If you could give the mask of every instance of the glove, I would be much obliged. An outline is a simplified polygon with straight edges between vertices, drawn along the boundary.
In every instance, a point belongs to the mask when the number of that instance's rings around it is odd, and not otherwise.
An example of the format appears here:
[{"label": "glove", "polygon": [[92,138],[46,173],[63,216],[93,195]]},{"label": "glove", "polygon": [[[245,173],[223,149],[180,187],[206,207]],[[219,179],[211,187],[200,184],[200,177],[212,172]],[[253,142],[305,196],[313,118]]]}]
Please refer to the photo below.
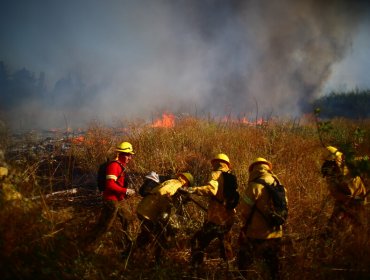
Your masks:
[{"label": "glove", "polygon": [[364,198],[357,196],[355,196],[353,200],[354,204],[356,205],[360,205],[364,204]]},{"label": "glove", "polygon": [[195,189],[191,187],[189,187],[185,189],[188,194],[192,194],[195,193]]},{"label": "glove", "polygon": [[162,214],[161,212],[160,219],[162,221],[167,221],[169,218],[169,213],[165,212],[163,212]]},{"label": "glove", "polygon": [[126,195],[129,196],[131,196],[135,194],[137,192],[133,189],[127,189],[126,191]]},{"label": "glove", "polygon": [[194,189],[190,187],[188,188],[182,188],[184,187],[180,188],[179,187],[178,192],[181,194],[192,194],[196,191]]},{"label": "glove", "polygon": [[180,189],[179,187],[178,191],[177,189],[178,193],[183,194],[188,194],[188,192],[186,188],[181,187]]}]

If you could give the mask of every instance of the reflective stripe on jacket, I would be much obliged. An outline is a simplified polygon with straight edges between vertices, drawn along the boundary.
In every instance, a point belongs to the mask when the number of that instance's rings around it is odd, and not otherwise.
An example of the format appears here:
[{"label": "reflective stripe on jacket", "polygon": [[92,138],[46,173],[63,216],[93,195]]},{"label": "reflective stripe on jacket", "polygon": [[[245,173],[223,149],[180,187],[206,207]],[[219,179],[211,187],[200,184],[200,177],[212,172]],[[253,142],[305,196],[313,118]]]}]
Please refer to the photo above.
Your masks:
[{"label": "reflective stripe on jacket", "polygon": [[[112,161],[107,167],[106,176],[106,185],[103,193],[103,197],[105,200],[109,200],[120,201],[124,199],[126,194],[127,188],[124,187],[125,183],[125,173],[124,173],[121,165],[116,161]],[[124,166],[122,162],[120,163]]]}]

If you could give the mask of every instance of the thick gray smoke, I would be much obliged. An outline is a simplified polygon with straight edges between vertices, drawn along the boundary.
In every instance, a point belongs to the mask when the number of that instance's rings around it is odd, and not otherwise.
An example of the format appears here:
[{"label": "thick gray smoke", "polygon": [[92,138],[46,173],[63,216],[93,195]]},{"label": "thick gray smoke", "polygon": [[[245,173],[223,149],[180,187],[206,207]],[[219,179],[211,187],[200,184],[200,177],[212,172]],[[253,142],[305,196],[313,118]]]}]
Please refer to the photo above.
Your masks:
[{"label": "thick gray smoke", "polygon": [[292,0],[235,0],[231,1],[215,0],[109,1],[40,1],[6,4],[1,13],[0,35],[3,43],[0,47],[0,60],[9,65],[8,74],[24,67],[35,74],[31,92],[28,97],[23,86],[14,86],[16,79],[7,75],[8,83],[1,88],[2,102],[14,125],[46,127],[68,125],[77,127],[95,119],[110,123],[123,118],[147,118],[156,113],[165,111],[203,114],[251,116],[257,114],[298,115],[321,91],[331,73],[333,64],[344,58],[360,23],[368,10],[365,1],[311,0],[298,1]]}]

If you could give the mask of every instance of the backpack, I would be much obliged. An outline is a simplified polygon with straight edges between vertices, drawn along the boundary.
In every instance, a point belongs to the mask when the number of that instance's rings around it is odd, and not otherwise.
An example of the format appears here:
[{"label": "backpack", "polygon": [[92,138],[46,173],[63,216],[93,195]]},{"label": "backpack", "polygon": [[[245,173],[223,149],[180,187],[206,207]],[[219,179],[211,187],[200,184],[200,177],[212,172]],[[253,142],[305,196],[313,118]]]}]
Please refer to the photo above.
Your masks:
[{"label": "backpack", "polygon": [[143,183],[140,187],[139,190],[139,194],[143,197],[144,197],[151,193],[152,190],[160,184],[165,181],[172,178],[170,176],[158,175],[156,172],[152,171],[144,177],[144,179]]},{"label": "backpack", "polygon": [[[271,199],[271,205],[270,210],[267,217],[264,213],[263,215],[264,217],[270,225],[274,228],[278,227],[282,225],[286,222],[288,215],[288,210],[286,194],[284,186],[280,182],[276,177],[274,177],[275,181],[271,184],[266,183],[263,179],[258,179],[253,181],[261,184],[265,187],[269,194]],[[262,214],[261,211],[258,212]]]},{"label": "backpack", "polygon": [[237,190],[238,186],[237,179],[235,175],[229,172],[226,172],[222,171],[222,174],[224,181],[223,195],[225,199],[225,204],[226,208],[230,210],[236,208],[237,204],[238,206],[240,196]]},{"label": "backpack", "polygon": [[100,192],[103,192],[105,188],[106,180],[106,170],[108,165],[113,162],[117,162],[122,168],[122,170],[120,174],[117,179],[120,177],[121,177],[125,170],[125,167],[117,160],[111,160],[107,159],[107,161],[99,165],[101,166],[98,167],[97,178],[97,185]]},{"label": "backpack", "polygon": [[325,160],[321,168],[321,173],[325,179],[325,177],[327,177],[332,178],[341,174],[340,168],[339,167],[335,160]]}]

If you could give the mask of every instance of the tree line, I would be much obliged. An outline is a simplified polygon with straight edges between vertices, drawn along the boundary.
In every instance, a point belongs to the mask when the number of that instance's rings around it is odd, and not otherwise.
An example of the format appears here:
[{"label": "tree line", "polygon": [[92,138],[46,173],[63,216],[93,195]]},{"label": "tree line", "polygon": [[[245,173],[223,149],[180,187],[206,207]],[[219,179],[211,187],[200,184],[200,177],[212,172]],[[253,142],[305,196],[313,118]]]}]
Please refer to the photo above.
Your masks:
[{"label": "tree line", "polygon": [[22,105],[25,106],[31,102],[35,102],[41,105],[57,108],[77,108],[83,103],[88,91],[90,95],[95,93],[86,87],[82,80],[78,75],[70,73],[65,77],[63,77],[56,81],[54,85],[49,89],[46,84],[46,75],[43,71],[37,75],[24,67],[14,71],[10,71],[7,65],[2,61],[0,61],[0,109],[5,111],[20,108]]},{"label": "tree line", "polygon": [[321,108],[320,116],[324,118],[329,118],[342,117],[352,119],[364,119],[370,117],[370,89],[365,90],[361,90],[356,88],[356,89],[346,92],[333,92],[320,98],[315,100],[312,104],[313,108]]}]

